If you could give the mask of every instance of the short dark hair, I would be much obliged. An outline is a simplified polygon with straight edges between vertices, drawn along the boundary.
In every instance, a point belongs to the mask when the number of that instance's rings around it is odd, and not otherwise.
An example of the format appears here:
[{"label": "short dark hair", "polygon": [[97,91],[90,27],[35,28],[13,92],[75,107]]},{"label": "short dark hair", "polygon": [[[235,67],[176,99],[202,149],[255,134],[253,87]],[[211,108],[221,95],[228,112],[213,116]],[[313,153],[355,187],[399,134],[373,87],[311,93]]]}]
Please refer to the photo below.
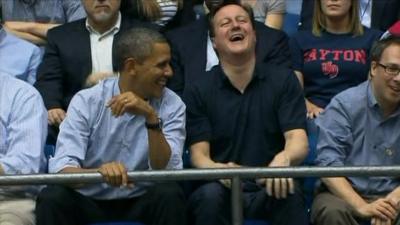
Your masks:
[{"label": "short dark hair", "polygon": [[166,38],[162,34],[157,31],[153,29],[141,27],[139,28],[133,28],[122,33],[122,35],[116,40],[115,49],[115,57],[117,69],[120,72],[123,68],[125,60],[129,58],[133,58],[139,61],[139,62],[143,62],[146,58],[152,54],[153,48],[154,43],[168,43]]},{"label": "short dark hair", "polygon": [[386,38],[375,42],[372,48],[371,49],[370,55],[371,61],[375,61],[378,62],[381,60],[382,54],[386,48],[387,48],[392,45],[396,45],[400,46],[400,37],[398,36],[390,36]]},{"label": "short dark hair", "polygon": [[236,0],[226,0],[218,6],[211,10],[211,11],[208,16],[209,30],[210,36],[213,37],[215,36],[214,28],[215,29],[213,22],[215,16],[219,10],[228,5],[236,5],[240,7],[246,11],[250,18],[251,24],[254,30],[255,28],[255,21],[253,11],[251,7],[247,4],[241,4],[240,1]]}]

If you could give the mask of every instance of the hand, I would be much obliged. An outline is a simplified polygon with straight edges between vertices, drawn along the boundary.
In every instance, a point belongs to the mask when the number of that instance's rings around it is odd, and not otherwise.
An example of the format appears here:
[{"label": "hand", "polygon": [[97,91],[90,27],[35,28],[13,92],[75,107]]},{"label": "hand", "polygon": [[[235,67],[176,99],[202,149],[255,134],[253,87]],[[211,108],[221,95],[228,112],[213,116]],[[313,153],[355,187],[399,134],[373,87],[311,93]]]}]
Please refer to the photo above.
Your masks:
[{"label": "hand", "polygon": [[118,117],[122,115],[126,112],[130,113],[131,114],[142,115],[146,117],[147,120],[150,116],[155,114],[154,109],[144,100],[138,96],[131,92],[125,92],[125,93],[115,96],[108,102],[107,106],[111,109],[112,113],[115,117]]},{"label": "hand", "polygon": [[307,118],[312,119],[316,118],[321,113],[325,110],[324,109],[317,106],[306,99],[307,116]]},{"label": "hand", "polygon": [[[215,168],[236,168],[241,166],[233,162],[229,162],[227,163],[215,163]],[[231,179],[220,179],[219,181],[224,187],[225,185],[225,187],[230,189],[231,187]]]},{"label": "hand", "polygon": [[380,223],[381,221],[380,220],[387,221],[388,220],[395,220],[397,216],[396,203],[392,201],[389,199],[384,198],[380,198],[370,203],[368,203],[356,209],[356,212],[360,217],[367,218],[375,217],[381,219],[376,222]]},{"label": "hand", "polygon": [[100,81],[112,76],[113,76],[113,73],[111,72],[98,72],[90,74],[86,80],[85,85],[85,87],[91,87],[95,85]]},{"label": "hand", "polygon": [[391,220],[384,220],[378,217],[372,217],[371,221],[371,225],[392,225],[393,223],[393,221]]},{"label": "hand", "polygon": [[128,186],[132,187],[132,184],[128,184],[128,178],[127,171],[123,163],[117,162],[109,162],[111,163],[106,163],[102,165],[101,166],[98,170],[102,175],[106,183],[110,184],[110,185],[119,187],[122,186]]},{"label": "hand", "polygon": [[66,114],[64,110],[60,108],[55,108],[48,110],[48,124],[51,125],[59,126],[61,123],[65,118]]},{"label": "hand", "polygon": [[[284,199],[286,198],[288,194],[294,194],[295,191],[293,178],[269,178],[265,179],[261,179],[257,180],[257,183],[265,183],[266,189],[266,191],[269,196],[273,196],[278,199]],[[290,159],[286,156],[284,152],[279,152],[274,158],[269,165],[269,167],[283,167],[290,166]]]}]

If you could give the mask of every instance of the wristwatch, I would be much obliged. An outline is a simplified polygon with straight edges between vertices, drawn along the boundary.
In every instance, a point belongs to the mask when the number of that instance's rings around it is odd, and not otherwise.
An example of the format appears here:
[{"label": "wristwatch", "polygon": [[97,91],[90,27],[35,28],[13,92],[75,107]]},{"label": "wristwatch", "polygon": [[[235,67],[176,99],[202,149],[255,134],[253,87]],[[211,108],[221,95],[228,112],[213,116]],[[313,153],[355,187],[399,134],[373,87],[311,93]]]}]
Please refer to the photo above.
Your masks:
[{"label": "wristwatch", "polygon": [[145,122],[145,126],[147,129],[160,130],[162,129],[162,122],[161,118],[158,118],[158,122],[156,123],[149,123]]}]

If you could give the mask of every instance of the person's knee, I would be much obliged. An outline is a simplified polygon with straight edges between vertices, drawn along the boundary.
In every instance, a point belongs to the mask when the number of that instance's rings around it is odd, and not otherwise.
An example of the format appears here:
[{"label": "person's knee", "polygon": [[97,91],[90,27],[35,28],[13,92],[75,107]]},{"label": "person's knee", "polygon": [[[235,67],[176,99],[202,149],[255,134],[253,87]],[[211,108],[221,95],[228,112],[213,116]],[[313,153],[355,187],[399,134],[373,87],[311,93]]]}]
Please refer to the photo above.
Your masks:
[{"label": "person's knee", "polygon": [[36,204],[37,202],[36,209],[43,207],[47,207],[46,208],[50,205],[65,205],[69,203],[68,199],[71,199],[71,191],[69,188],[61,186],[50,186],[45,188],[41,191],[37,197]]},{"label": "person's knee", "polygon": [[[221,210],[227,205],[229,204],[229,200],[230,192],[218,182],[211,182],[201,186],[193,192],[189,199],[189,204],[192,208],[196,208],[201,207],[203,210],[208,209],[209,211],[213,211],[217,212]],[[202,208],[201,206],[206,206]]]},{"label": "person's knee", "polygon": [[317,207],[313,206],[312,211],[312,215],[311,215],[313,223],[318,224],[324,224],[327,222],[334,223],[334,221],[341,221],[346,218],[349,219],[352,217],[352,214],[348,207],[338,204],[331,204],[331,202],[326,202],[326,203]]},{"label": "person's knee", "polygon": [[163,199],[167,201],[171,199],[172,200],[182,199],[181,200],[185,199],[185,196],[181,187],[177,184],[173,182],[169,183],[163,183],[157,184],[157,188],[156,186],[151,194],[157,196],[158,199]]}]

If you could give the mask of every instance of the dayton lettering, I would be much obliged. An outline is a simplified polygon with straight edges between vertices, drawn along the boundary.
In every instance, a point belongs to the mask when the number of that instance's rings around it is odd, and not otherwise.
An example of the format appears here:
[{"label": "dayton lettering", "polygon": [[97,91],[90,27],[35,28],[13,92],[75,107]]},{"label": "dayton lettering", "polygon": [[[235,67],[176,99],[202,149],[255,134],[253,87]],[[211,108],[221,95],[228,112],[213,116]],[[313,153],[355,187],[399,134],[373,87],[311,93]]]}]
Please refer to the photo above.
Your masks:
[{"label": "dayton lettering", "polygon": [[352,61],[364,64],[366,64],[366,54],[365,50],[361,49],[336,50],[322,49],[310,49],[310,50],[304,53],[304,62],[317,61],[315,60],[325,61],[329,60],[330,61]]}]

